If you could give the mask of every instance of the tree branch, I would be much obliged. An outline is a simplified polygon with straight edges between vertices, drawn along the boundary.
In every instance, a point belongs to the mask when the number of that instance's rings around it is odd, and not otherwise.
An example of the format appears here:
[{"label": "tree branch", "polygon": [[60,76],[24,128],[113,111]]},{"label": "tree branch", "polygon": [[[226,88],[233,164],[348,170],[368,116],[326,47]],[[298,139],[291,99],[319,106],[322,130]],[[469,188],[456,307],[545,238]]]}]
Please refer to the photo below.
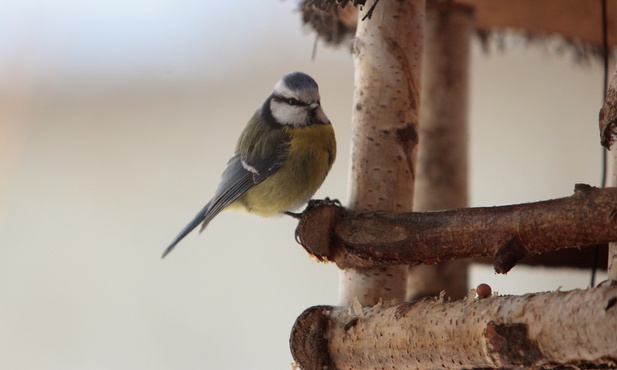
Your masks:
[{"label": "tree branch", "polygon": [[499,273],[507,273],[520,259],[541,253],[570,247],[606,243],[617,240],[617,188],[598,189],[587,185],[577,184],[573,195],[569,197],[532,203],[494,207],[467,208],[429,212],[354,214],[338,206],[330,204],[307,208],[301,217],[296,233],[298,240],[308,252],[320,260],[335,262],[342,269],[360,269],[397,265],[431,264],[448,260],[475,257],[495,257],[495,270]]},{"label": "tree branch", "polygon": [[430,299],[390,306],[379,303],[373,307],[353,307],[349,308],[318,306],[307,309],[297,320],[293,328],[290,342],[293,358],[304,370],[323,369],[424,369],[447,368],[451,369],[472,368],[543,368],[561,365],[590,365],[614,367],[617,363],[617,285],[584,290],[495,297],[470,301],[464,300],[444,303],[442,299]]}]

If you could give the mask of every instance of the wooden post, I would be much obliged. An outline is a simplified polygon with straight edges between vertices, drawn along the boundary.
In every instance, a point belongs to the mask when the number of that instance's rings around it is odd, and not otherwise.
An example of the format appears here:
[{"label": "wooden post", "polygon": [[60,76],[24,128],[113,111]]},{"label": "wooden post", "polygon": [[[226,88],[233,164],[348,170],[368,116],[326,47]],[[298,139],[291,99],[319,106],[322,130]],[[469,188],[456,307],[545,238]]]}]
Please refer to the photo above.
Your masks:
[{"label": "wooden post", "polygon": [[[454,2],[427,1],[424,53],[424,59],[422,65],[422,90],[417,172],[415,184],[414,211],[428,211],[468,207],[468,108],[470,35],[473,29],[473,12],[471,8]],[[407,300],[423,297],[439,295],[442,290],[451,298],[458,299],[465,297],[467,293],[467,278],[468,260],[458,260],[432,265],[421,265],[410,267],[407,288]]]},{"label": "wooden post", "polygon": [[[610,122],[611,123],[607,123],[608,126],[615,127],[617,120],[617,65],[616,65],[608,87],[607,98],[605,104],[607,108],[611,108],[612,114],[605,114]],[[607,274],[608,280],[617,281],[617,243],[613,242],[614,243],[609,243],[608,254]],[[617,188],[617,146],[614,142],[609,148],[610,148],[613,154],[613,163],[612,186]]]},{"label": "wooden post", "polygon": [[[617,65],[616,65],[609,83],[607,90],[606,99],[599,115],[599,121],[601,142],[604,147],[612,151],[614,160],[612,180],[612,185],[617,188],[617,146],[615,140],[617,137]],[[617,281],[617,243],[610,243],[608,251],[607,275],[609,280]]]},{"label": "wooden post", "polygon": [[[389,211],[396,212],[408,212],[412,210],[418,137],[418,127],[420,103],[420,72],[423,42],[425,0],[389,1],[377,2],[374,7],[366,6],[359,12],[359,22],[352,48],[355,64],[355,79],[354,102],[352,117],[352,138],[349,207],[355,212]],[[380,300],[405,300],[407,266],[395,266],[360,271],[351,269],[340,271],[340,305],[351,305],[355,298],[364,306],[374,305]],[[370,12],[370,18],[361,19]]]}]

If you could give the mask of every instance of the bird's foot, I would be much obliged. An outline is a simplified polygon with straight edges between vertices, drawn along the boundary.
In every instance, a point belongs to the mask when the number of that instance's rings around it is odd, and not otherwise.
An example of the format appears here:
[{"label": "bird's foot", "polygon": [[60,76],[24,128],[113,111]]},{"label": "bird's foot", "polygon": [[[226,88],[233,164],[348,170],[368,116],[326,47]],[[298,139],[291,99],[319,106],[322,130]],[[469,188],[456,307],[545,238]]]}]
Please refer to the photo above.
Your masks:
[{"label": "bird's foot", "polygon": [[307,207],[307,209],[308,209],[320,206],[341,206],[341,202],[337,199],[331,199],[327,197],[323,199],[313,199],[309,200]]}]

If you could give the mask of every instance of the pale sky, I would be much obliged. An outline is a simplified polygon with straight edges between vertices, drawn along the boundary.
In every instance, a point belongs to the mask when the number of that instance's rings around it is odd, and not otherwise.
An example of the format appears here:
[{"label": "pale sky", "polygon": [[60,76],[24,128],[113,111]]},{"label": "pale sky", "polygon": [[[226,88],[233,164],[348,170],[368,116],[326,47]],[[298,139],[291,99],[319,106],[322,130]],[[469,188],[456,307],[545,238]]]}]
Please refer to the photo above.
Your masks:
[{"label": "pale sky", "polygon": [[[262,63],[268,59],[257,56],[265,41],[278,44],[280,48],[302,50],[309,56],[312,49],[305,50],[306,43],[290,42],[289,34],[302,33],[295,1],[270,1],[266,2],[242,1],[172,1],[168,0],[140,1],[131,0],[125,1],[60,1],[27,0],[23,1],[3,1],[0,5],[0,63],[0,72],[10,70],[17,64],[44,79],[51,76],[99,74],[115,77],[154,75],[166,73],[182,79],[198,71],[209,70],[215,75],[229,69],[247,62],[245,58],[250,54],[253,63]],[[313,38],[307,34],[306,39],[310,45]]]}]

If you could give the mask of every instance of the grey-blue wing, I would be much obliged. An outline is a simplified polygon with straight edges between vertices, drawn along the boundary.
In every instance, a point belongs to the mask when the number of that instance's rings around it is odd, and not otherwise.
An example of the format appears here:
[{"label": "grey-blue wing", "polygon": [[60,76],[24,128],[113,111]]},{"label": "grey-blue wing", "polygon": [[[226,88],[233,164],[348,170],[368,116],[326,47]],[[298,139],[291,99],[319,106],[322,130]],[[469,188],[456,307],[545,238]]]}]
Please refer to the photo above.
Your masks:
[{"label": "grey-blue wing", "polygon": [[201,223],[200,232],[203,231],[212,219],[225,208],[231,204],[254,186],[260,183],[279,169],[281,164],[277,156],[266,159],[256,160],[249,164],[246,160],[242,161],[240,154],[236,154],[229,161],[227,167],[223,173],[221,179],[214,196],[208,203],[176,237],[164,251],[162,258],[169,254],[180,241]]},{"label": "grey-blue wing", "polygon": [[241,135],[238,142],[236,154],[229,161],[227,167],[223,173],[214,196],[208,203],[178,235],[166,249],[163,254],[163,258],[189,233],[201,223],[201,232],[212,219],[225,208],[234,202],[254,186],[260,183],[276,172],[281,166],[283,161],[287,154],[291,138],[285,130],[279,129],[261,120],[258,110]]},{"label": "grey-blue wing", "polygon": [[209,203],[209,208],[204,216],[200,230],[200,233],[215,216],[245,193],[251,188],[263,180],[255,182],[254,173],[246,169],[243,165],[239,154],[235,154],[229,161],[227,167],[223,173],[214,196]]},{"label": "grey-blue wing", "polygon": [[280,145],[275,147],[274,154],[264,158],[248,157],[244,157],[238,153],[233,156],[229,161],[227,167],[223,173],[221,179],[214,196],[209,203],[209,208],[203,220],[200,233],[216,215],[244,194],[251,188],[260,183],[273,174],[281,167],[282,162],[283,152],[287,149],[287,145]]}]

